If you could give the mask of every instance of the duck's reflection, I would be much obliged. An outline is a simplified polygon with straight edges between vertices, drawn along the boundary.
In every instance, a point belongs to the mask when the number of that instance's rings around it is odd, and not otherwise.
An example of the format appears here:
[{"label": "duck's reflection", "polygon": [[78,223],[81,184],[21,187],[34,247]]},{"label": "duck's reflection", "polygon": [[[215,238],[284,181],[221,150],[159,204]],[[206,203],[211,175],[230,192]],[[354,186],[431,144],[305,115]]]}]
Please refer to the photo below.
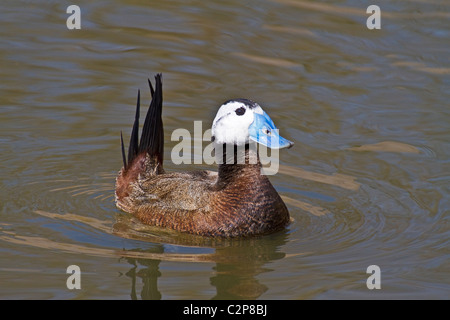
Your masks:
[{"label": "duck's reflection", "polygon": [[[214,262],[213,273],[209,280],[211,285],[216,288],[216,294],[210,299],[255,299],[259,297],[269,288],[257,279],[258,274],[270,271],[266,266],[269,262],[280,259],[285,257],[281,247],[286,243],[288,235],[286,231],[273,235],[259,238],[232,240],[220,243],[215,249],[215,253],[211,255],[211,262]],[[125,258],[133,266],[125,275],[131,279],[131,299],[159,299],[164,298],[164,288],[162,293],[158,287],[158,278],[165,272],[160,270],[160,266],[161,260],[134,258]],[[145,251],[147,253],[153,253],[164,254],[164,245],[159,245]],[[140,294],[138,292],[140,287],[142,287]],[[181,291],[186,288],[180,288]]]},{"label": "duck's reflection", "polygon": [[[160,300],[162,296],[158,289],[157,284],[157,279],[161,276],[161,272],[159,270],[159,266],[160,260],[143,259],[127,258],[127,261],[133,265],[133,266],[125,275],[131,279],[131,291],[130,296],[132,300],[138,300],[139,298],[136,287],[136,278],[142,279],[143,284],[140,296],[141,299],[146,300]],[[143,267],[138,269],[138,264]],[[163,252],[161,249],[159,253]]]}]

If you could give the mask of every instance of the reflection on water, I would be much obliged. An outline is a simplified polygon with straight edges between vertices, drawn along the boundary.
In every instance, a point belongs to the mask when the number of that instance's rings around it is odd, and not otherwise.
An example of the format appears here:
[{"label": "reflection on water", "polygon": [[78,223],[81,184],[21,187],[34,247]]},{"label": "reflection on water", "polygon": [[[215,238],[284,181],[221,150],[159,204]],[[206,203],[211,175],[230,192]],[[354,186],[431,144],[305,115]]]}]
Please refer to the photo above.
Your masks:
[{"label": "reflection on water", "polygon": [[403,143],[396,142],[392,141],[384,141],[378,143],[349,148],[349,150],[358,151],[370,151],[389,152],[412,153],[420,153],[419,149],[414,146]]},{"label": "reflection on water", "polygon": [[[81,4],[82,30],[70,31],[65,27],[66,7],[62,3],[3,1],[0,37],[1,82],[0,109],[0,297],[24,299],[48,298],[77,299],[231,299],[378,298],[447,298],[449,290],[448,253],[450,199],[449,96],[450,3],[442,1],[413,1],[381,2],[381,30],[366,29],[366,6],[357,1],[334,2],[271,0],[246,4],[238,1],[185,3],[180,1],[145,3],[122,0]],[[295,147],[280,152],[280,172],[270,178],[290,209],[292,222],[284,232],[251,239],[215,240],[144,226],[114,207],[114,180],[121,165],[119,132],[129,136],[134,115],[135,94],[145,79],[158,72],[164,73],[164,119],[167,160],[175,143],[169,139],[176,128],[191,128],[194,121],[203,121],[205,129],[210,125],[220,103],[231,98],[244,97],[258,101]],[[65,287],[67,265],[79,264],[82,274],[82,290],[72,292]],[[381,291],[366,289],[366,267],[379,264],[382,275]],[[165,163],[167,170],[189,170],[193,167]]]},{"label": "reflection on water", "polygon": [[[268,245],[261,246],[253,241],[247,241],[243,242],[239,245],[235,244],[227,247],[221,247],[217,249],[213,259],[217,261],[212,268],[210,279],[210,284],[215,288],[216,294],[209,298],[216,299],[255,299],[261,296],[269,288],[258,280],[257,276],[262,273],[273,271],[264,266],[268,262],[284,258],[284,254],[276,252],[277,247],[284,244],[283,237],[278,237]],[[131,299],[138,299],[138,297],[144,299],[160,299],[162,295],[158,288],[158,278],[162,275],[159,269],[160,260],[138,259],[126,258],[128,263],[133,266],[125,275],[131,279]],[[142,289],[139,296],[137,293],[136,284],[138,278],[142,283]],[[162,253],[164,249],[162,245],[154,249],[154,252]]]},{"label": "reflection on water", "polygon": [[[175,232],[161,230],[143,225],[131,217],[121,217],[122,222],[116,223],[124,225],[124,219],[128,221],[128,228],[142,229],[141,231],[133,230],[124,231],[124,227],[119,227],[121,231],[113,231],[112,233],[120,236],[158,243],[174,243],[185,246],[213,245],[217,248],[213,254],[207,254],[165,253],[164,244],[158,244],[150,250],[135,249],[127,250],[116,250],[58,242],[39,237],[23,236],[10,231],[0,229],[0,240],[15,244],[31,246],[43,249],[90,255],[98,257],[120,257],[132,265],[131,269],[124,274],[131,279],[131,298],[154,299],[161,299],[161,294],[158,289],[158,279],[161,275],[159,265],[161,261],[208,263],[214,263],[214,276],[211,276],[210,281],[217,291],[216,298],[225,299],[255,299],[267,290],[267,287],[259,282],[256,277],[259,273],[271,271],[263,266],[268,262],[287,257],[284,253],[278,252],[277,249],[286,243],[286,234],[282,233],[267,239],[211,239],[187,235],[181,235]],[[45,217],[82,223],[106,233],[111,233],[110,221],[100,221],[96,219],[72,214],[56,214],[39,210],[34,213]],[[139,296],[136,291],[136,278],[141,279],[143,286]],[[163,232],[171,233],[173,237],[162,236]]]}]

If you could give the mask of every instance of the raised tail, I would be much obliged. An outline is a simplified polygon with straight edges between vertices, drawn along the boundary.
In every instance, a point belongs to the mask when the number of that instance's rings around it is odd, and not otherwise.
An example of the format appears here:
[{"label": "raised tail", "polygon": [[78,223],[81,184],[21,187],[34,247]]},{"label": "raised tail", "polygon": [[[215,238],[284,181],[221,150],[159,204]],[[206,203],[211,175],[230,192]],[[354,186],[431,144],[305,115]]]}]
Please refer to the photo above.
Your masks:
[{"label": "raised tail", "polygon": [[162,119],[162,104],[163,100],[162,93],[162,75],[158,73],[155,77],[155,90],[152,85],[150,79],[148,81],[152,98],[144,123],[139,143],[139,126],[140,104],[140,90],[138,93],[135,118],[132,130],[128,151],[128,160],[126,156],[122,133],[121,134],[121,146],[123,163],[124,167],[122,175],[138,173],[157,174],[163,172],[164,138],[164,133]]}]

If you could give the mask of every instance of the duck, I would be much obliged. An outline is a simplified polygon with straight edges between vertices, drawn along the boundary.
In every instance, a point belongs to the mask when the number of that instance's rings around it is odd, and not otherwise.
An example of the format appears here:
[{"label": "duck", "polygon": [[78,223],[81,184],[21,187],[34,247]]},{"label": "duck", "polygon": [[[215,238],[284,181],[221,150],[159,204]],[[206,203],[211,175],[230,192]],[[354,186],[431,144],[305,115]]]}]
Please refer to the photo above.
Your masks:
[{"label": "duck", "polygon": [[144,224],[201,236],[226,238],[264,235],[282,230],[290,223],[290,216],[287,207],[267,176],[262,173],[262,165],[255,144],[274,149],[290,148],[294,143],[281,137],[272,120],[259,104],[249,99],[238,98],[226,101],[219,108],[212,124],[211,137],[215,147],[218,170],[195,170],[183,172],[166,171],[163,166],[164,150],[164,134],[162,118],[163,95],[162,90],[162,74],[155,74],[155,88],[148,78],[151,100],[143,125],[141,136],[139,140],[140,93],[138,89],[136,109],[127,155],[125,151],[122,131],[120,135],[121,149],[123,165],[116,178],[115,189],[115,203],[119,209],[138,218]]}]

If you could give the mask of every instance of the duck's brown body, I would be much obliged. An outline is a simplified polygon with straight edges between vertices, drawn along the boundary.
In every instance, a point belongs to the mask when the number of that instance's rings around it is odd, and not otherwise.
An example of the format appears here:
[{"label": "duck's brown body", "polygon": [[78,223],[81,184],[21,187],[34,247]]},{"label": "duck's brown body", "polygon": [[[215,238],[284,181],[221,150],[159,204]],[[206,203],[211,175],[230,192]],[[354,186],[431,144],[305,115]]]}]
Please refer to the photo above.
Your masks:
[{"label": "duck's brown body", "polygon": [[[151,87],[153,99],[147,116],[149,123],[159,128],[154,128],[152,137],[141,138],[141,143],[138,147],[134,128],[127,165],[124,155],[124,165],[116,180],[116,205],[121,209],[136,216],[145,224],[164,227],[199,235],[228,237],[258,235],[273,232],[284,228],[289,222],[289,213],[283,201],[266,176],[261,174],[261,164],[257,156],[257,164],[249,164],[248,159],[252,152],[251,148],[246,148],[246,164],[220,164],[218,172],[202,171],[165,173],[162,164],[162,146],[154,141],[161,142],[162,126],[160,114],[155,116],[155,108],[162,108],[161,80],[159,74],[156,78],[156,94]],[[153,141],[150,147],[143,145],[142,141]],[[144,123],[143,136],[147,129]],[[161,103],[153,103],[156,99]]]}]

